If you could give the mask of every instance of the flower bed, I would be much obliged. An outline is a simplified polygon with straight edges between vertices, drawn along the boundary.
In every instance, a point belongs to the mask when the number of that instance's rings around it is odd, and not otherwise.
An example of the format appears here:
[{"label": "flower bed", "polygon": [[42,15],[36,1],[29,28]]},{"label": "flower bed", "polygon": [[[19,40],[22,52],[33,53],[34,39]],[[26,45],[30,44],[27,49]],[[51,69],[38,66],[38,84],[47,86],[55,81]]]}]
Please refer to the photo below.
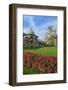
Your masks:
[{"label": "flower bed", "polygon": [[24,60],[24,67],[27,66],[25,67],[29,67],[35,71],[39,73],[56,73],[57,71],[57,58],[53,56],[44,55],[36,54],[29,52],[25,52],[24,50],[24,56],[23,54]]}]

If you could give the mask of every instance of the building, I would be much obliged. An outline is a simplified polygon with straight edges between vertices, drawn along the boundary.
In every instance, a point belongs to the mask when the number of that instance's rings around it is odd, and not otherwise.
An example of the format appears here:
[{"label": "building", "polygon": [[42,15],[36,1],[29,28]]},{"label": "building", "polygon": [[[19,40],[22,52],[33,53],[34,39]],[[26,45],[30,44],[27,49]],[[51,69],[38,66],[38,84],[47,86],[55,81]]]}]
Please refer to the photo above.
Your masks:
[{"label": "building", "polygon": [[24,48],[35,48],[42,47],[44,44],[42,40],[39,40],[37,35],[35,35],[35,34],[32,29],[32,27],[30,31],[28,34],[24,33],[23,34],[23,42],[24,46],[23,44]]}]

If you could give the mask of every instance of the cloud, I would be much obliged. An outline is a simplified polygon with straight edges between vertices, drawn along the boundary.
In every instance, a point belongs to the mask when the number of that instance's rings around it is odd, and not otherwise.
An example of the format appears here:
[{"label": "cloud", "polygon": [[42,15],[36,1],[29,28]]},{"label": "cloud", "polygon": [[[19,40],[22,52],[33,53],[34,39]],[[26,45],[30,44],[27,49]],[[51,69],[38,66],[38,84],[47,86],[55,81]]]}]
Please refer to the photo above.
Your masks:
[{"label": "cloud", "polygon": [[[46,17],[47,16],[43,17],[39,16],[41,17],[37,16],[24,16],[24,31],[25,33],[29,33],[30,32],[30,28],[33,28],[33,30],[35,33],[39,38],[39,39],[43,40],[43,37],[44,39],[46,32],[47,34],[48,26],[52,26],[50,25],[54,26],[57,26],[57,18],[53,19],[53,16],[51,19],[51,16],[49,20],[48,16]],[[47,20],[42,20],[42,19],[46,19]],[[40,20],[40,18],[41,18],[41,19]],[[43,21],[45,22],[42,22]]]}]

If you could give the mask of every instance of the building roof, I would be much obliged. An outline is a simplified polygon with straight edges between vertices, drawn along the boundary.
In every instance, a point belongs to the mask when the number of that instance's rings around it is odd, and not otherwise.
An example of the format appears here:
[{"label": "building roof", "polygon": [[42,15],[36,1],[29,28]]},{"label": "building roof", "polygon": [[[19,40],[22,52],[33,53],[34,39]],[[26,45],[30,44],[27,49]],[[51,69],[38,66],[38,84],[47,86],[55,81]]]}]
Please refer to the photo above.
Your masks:
[{"label": "building roof", "polygon": [[23,32],[23,36],[26,36],[28,34],[24,33]]},{"label": "building roof", "polygon": [[38,37],[38,36],[34,34],[27,34],[27,35],[36,37],[37,39]]},{"label": "building roof", "polygon": [[29,34],[35,35],[33,34],[35,34],[33,30],[32,29],[31,27]]},{"label": "building roof", "polygon": [[28,33],[30,34],[23,33],[23,36],[33,36],[37,38],[38,38],[38,36],[34,34]]}]

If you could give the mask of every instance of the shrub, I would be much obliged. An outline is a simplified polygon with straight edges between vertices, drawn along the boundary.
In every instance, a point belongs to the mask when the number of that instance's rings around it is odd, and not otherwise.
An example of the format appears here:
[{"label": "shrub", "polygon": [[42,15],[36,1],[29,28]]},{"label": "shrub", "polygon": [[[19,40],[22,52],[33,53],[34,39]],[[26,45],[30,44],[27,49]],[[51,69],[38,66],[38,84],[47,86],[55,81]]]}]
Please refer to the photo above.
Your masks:
[{"label": "shrub", "polygon": [[39,73],[56,73],[57,71],[57,58],[53,56],[44,55],[36,54],[29,52],[25,52],[24,50],[24,66],[30,67],[31,68]]}]

